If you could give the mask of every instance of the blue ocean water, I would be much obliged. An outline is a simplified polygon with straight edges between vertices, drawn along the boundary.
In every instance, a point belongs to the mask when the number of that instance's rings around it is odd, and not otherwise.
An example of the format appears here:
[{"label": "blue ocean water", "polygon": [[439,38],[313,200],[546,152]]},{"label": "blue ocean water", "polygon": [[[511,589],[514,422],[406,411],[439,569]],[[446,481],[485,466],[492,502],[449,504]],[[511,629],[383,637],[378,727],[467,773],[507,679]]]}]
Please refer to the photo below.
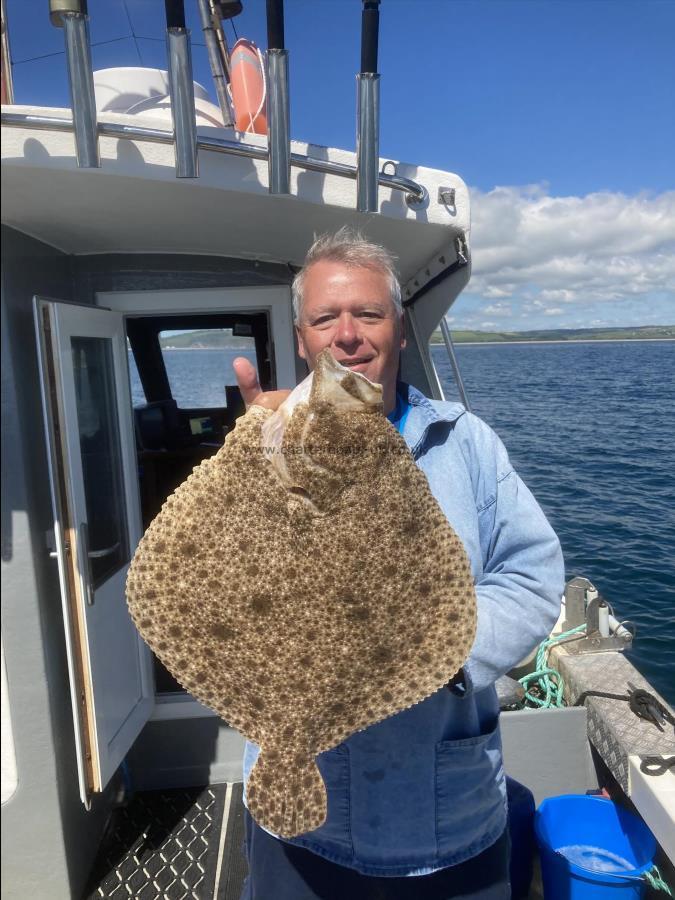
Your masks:
[{"label": "blue ocean water", "polygon": [[[675,342],[625,342],[598,343],[458,345],[455,350],[471,409],[493,427],[504,441],[516,470],[535,495],[561,539],[568,578],[585,574],[612,604],[620,620],[630,619],[637,625],[637,637],[628,657],[670,703],[675,703]],[[447,399],[459,399],[444,347],[434,347],[432,351]]]},{"label": "blue ocean water", "polygon": [[[586,575],[612,604],[620,621],[629,619],[637,625],[637,638],[628,656],[660,693],[675,705],[675,342],[610,342],[600,343],[460,345],[455,349],[472,410],[492,426],[504,441],[516,470],[534,493],[560,537],[565,556],[567,577]],[[166,354],[168,374],[180,406],[221,406],[224,401],[223,385],[235,383],[230,362],[240,351],[216,350],[175,350]],[[447,399],[459,399],[444,348],[436,346],[432,352]],[[135,404],[144,400],[137,374],[132,365],[132,393]]]},{"label": "blue ocean water", "polygon": [[[225,405],[225,386],[233,386],[237,384],[232,365],[233,360],[239,356],[247,357],[254,365],[256,361],[255,349],[234,350],[223,349],[179,349],[164,352],[164,359],[172,394],[179,408],[217,408]],[[146,400],[132,353],[128,353],[132,402],[134,406],[144,404]]]}]

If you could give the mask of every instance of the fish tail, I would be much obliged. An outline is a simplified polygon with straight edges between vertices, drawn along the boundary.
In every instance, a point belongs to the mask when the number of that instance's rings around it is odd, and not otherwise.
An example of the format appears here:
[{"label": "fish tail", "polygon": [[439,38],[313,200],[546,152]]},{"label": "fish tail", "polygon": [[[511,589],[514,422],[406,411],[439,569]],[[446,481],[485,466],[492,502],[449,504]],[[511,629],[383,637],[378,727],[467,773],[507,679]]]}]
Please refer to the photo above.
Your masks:
[{"label": "fish tail", "polygon": [[276,760],[270,763],[262,750],[256,762],[246,785],[246,798],[249,811],[259,825],[280,837],[290,838],[315,829],[324,823],[327,815],[327,796],[325,786],[314,758],[308,757],[305,761],[289,766]]}]

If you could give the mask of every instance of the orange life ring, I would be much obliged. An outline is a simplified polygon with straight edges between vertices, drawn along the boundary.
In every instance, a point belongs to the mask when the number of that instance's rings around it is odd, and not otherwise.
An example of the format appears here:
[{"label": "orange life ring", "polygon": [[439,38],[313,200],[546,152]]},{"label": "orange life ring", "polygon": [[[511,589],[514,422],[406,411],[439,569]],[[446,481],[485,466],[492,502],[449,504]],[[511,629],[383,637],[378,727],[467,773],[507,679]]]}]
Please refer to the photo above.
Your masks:
[{"label": "orange life ring", "polygon": [[233,48],[230,57],[230,85],[235,115],[235,128],[240,131],[261,134],[267,134],[267,123],[265,110],[266,84],[262,55],[254,43],[245,39],[238,39]]}]

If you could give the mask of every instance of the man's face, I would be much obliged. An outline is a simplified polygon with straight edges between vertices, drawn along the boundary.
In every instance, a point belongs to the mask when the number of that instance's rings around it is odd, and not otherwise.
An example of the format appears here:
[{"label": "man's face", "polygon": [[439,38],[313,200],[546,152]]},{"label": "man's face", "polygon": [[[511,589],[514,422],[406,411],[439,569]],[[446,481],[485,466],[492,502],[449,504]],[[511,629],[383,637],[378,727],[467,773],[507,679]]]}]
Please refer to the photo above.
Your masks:
[{"label": "man's face", "polygon": [[322,260],[311,265],[306,274],[304,285],[304,300],[297,329],[299,354],[313,370],[316,358],[321,351],[328,348],[337,361],[383,386],[384,413],[388,414],[395,407],[395,389],[400,351],[405,345],[405,340],[402,317],[398,315],[391,299],[388,280],[384,273],[375,269],[347,266],[340,262]]}]

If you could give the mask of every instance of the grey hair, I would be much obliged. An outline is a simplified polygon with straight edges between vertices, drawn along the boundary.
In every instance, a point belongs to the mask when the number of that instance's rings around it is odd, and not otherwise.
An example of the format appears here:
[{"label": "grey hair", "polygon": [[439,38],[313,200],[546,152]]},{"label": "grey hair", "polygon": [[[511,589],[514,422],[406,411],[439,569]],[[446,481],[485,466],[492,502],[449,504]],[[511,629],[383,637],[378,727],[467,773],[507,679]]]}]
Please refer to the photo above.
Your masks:
[{"label": "grey hair", "polygon": [[361,232],[348,226],[344,226],[334,233],[325,233],[316,238],[307,253],[303,266],[295,276],[292,283],[292,299],[295,324],[298,324],[303,303],[304,283],[308,269],[314,264],[322,260],[326,260],[344,263],[348,267],[373,269],[381,272],[388,278],[391,298],[397,315],[402,315],[401,289],[394,261],[394,256],[384,246],[368,241]]}]

